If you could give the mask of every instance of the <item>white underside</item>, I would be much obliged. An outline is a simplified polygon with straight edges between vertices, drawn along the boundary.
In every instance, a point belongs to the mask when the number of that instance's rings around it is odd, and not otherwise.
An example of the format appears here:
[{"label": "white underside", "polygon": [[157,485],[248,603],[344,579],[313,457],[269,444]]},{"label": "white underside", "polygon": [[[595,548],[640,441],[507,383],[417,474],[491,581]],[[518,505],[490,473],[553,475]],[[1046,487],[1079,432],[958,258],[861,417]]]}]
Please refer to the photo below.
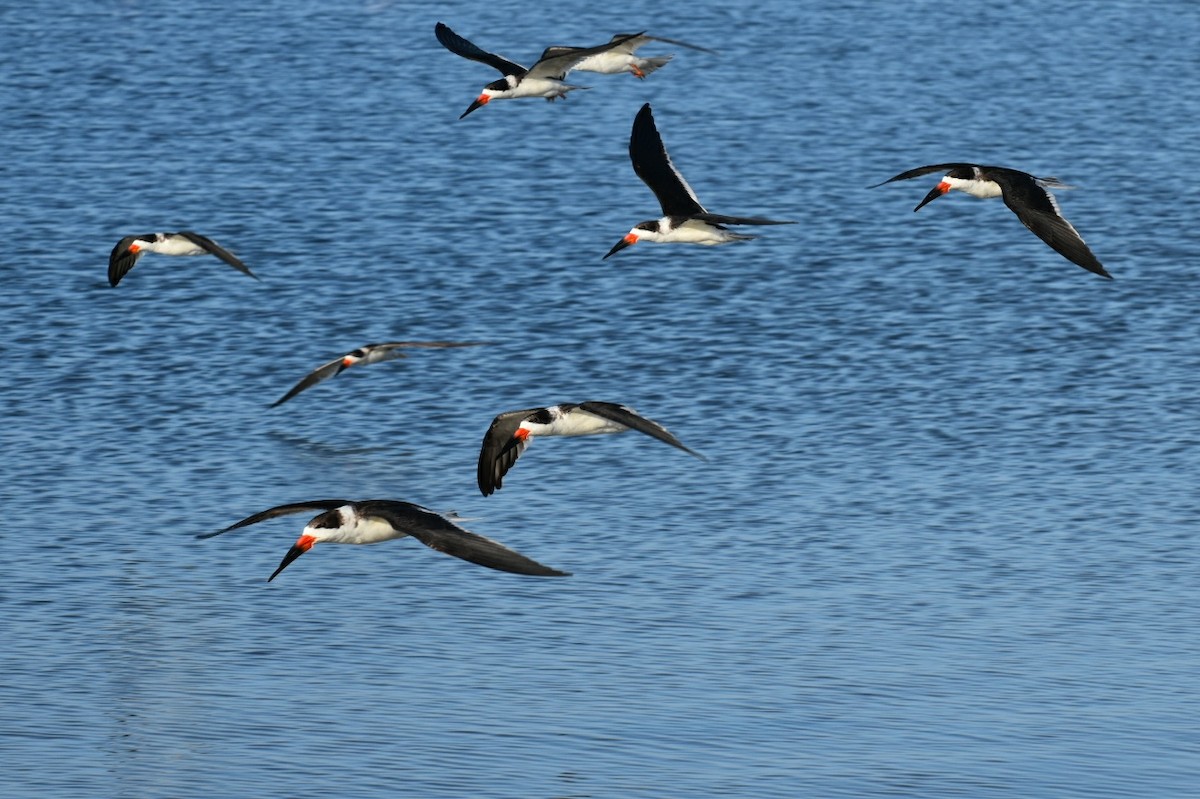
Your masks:
[{"label": "white underside", "polygon": [[571,69],[575,71],[585,71],[606,74],[633,73],[640,72],[647,75],[656,71],[671,59],[671,55],[648,58],[641,58],[631,53],[615,50],[591,56],[580,62]]},{"label": "white underside", "polygon": [[978,198],[996,198],[1002,196],[1002,190],[998,183],[988,180],[973,179],[967,180],[946,176],[941,180],[949,185],[951,190],[957,190]]},{"label": "white underside", "polygon": [[355,365],[368,365],[406,357],[404,354],[396,350],[386,350],[378,349],[369,351],[365,357],[355,361]]},{"label": "white underside", "polygon": [[572,71],[585,71],[606,74],[615,74],[625,72],[631,72],[633,66],[639,59],[630,54],[615,52],[606,52],[585,58],[573,67]]},{"label": "white underside", "polygon": [[343,526],[338,529],[305,527],[303,534],[311,536],[319,542],[346,544],[372,544],[407,536],[402,532],[394,529],[391,525],[376,519],[360,519],[348,506],[339,509]]},{"label": "white underside", "polygon": [[576,409],[565,415],[558,417],[548,424],[537,424],[526,421],[521,424],[521,428],[528,430],[531,436],[581,436],[625,432],[628,428],[604,418]]},{"label": "white underside", "polygon": [[490,96],[494,99],[512,99],[530,97],[538,97],[552,99],[566,96],[569,91],[583,88],[585,87],[574,86],[558,80],[545,78],[525,78],[514,88],[501,91],[486,90],[482,93]]},{"label": "white underside", "polygon": [[677,227],[668,229],[669,220],[665,218],[660,221],[660,228],[667,232],[641,230],[636,228],[631,231],[640,241],[648,241],[658,243],[689,243],[711,246],[755,238],[750,235],[735,233],[698,220],[689,220]]},{"label": "white underside", "polygon": [[164,241],[148,242],[137,242],[140,250],[167,255],[179,256],[204,255],[207,251],[182,237],[172,237]]}]

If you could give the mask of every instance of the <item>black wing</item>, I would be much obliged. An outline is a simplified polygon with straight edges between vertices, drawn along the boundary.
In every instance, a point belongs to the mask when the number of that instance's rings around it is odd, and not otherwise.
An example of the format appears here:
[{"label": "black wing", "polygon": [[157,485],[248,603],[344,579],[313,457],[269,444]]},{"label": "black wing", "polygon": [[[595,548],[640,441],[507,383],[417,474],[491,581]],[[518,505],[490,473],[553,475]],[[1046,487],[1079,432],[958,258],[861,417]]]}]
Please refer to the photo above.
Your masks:
[{"label": "black wing", "polygon": [[316,368],[297,383],[280,399],[271,404],[271,407],[276,407],[315,385],[338,374],[343,369],[341,356]]},{"label": "black wing", "polygon": [[477,469],[477,485],[485,497],[502,488],[502,478],[512,467],[528,445],[528,441],[515,438],[514,434],[522,422],[532,414],[540,410],[535,408],[502,413],[495,417],[484,436],[481,448]]},{"label": "black wing", "polygon": [[664,216],[695,216],[706,212],[688,183],[673,165],[655,125],[650,104],[646,102],[635,117],[630,138],[629,152],[635,173],[648,186],[658,199]]},{"label": "black wing", "polygon": [[771,220],[760,217],[741,217],[707,213],[695,215],[691,218],[715,224],[746,225],[774,225],[795,224],[795,221],[789,221]]},{"label": "black wing", "polygon": [[1111,274],[1107,272],[1075,229],[1062,215],[1052,194],[1032,176],[1025,173],[1004,168],[988,168],[988,177],[1000,185],[1004,202],[1017,216],[1023,224],[1059,254],[1081,267],[1100,276],[1111,279]]},{"label": "black wing", "polygon": [[108,279],[111,287],[116,287],[120,281],[133,267],[143,253],[134,253],[129,251],[130,245],[143,237],[137,236],[128,236],[121,239],[113,249],[110,255],[108,270]]},{"label": "black wing", "polygon": [[702,460],[707,460],[704,456],[685,446],[661,424],[642,416],[627,406],[606,402],[586,401],[579,404],[580,409],[648,435],[682,450]]},{"label": "black wing", "polygon": [[195,538],[202,539],[210,538],[236,529],[281,516],[304,512],[332,510],[352,503],[352,500],[338,499],[322,499],[277,506],[255,514],[227,527],[212,533],[197,534]]},{"label": "black wing", "polygon": [[241,272],[257,280],[259,279],[240,259],[210,239],[200,234],[190,231],[179,231],[177,235],[181,236],[214,255]]},{"label": "black wing", "polygon": [[397,530],[401,530],[434,550],[489,568],[511,573],[538,576],[569,576],[569,573],[550,568],[483,536],[465,530],[439,514],[414,504],[388,500],[373,500],[359,503],[358,510],[361,515],[380,518]]},{"label": "black wing", "polygon": [[965,163],[947,163],[919,167],[905,171],[882,182],[867,188],[873,188],[897,181],[909,179],[936,172],[949,172],[956,169],[972,169],[977,165]]},{"label": "black wing", "polygon": [[435,26],[435,34],[439,42],[447,49],[459,56],[488,65],[496,69],[503,75],[523,76],[526,72],[525,68],[498,55],[485,51],[459,35],[439,21]]}]

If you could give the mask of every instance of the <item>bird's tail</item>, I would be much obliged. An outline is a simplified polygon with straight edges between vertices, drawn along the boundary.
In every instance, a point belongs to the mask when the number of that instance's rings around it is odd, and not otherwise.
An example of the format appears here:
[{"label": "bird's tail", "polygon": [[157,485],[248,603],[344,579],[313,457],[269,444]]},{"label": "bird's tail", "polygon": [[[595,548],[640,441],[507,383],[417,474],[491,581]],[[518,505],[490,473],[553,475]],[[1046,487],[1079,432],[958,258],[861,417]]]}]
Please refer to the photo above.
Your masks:
[{"label": "bird's tail", "polygon": [[1077,188],[1076,186],[1067,184],[1055,177],[1040,177],[1035,179],[1039,185],[1045,188],[1068,190]]},{"label": "bird's tail", "polygon": [[638,60],[637,66],[641,74],[637,77],[644,78],[666,65],[673,57],[672,55],[651,57]]},{"label": "bird's tail", "polygon": [[563,83],[562,85],[558,87],[558,93],[550,95],[546,98],[548,102],[553,102],[558,99],[567,100],[568,92],[576,90],[587,90],[593,88],[586,86],[578,86]]}]

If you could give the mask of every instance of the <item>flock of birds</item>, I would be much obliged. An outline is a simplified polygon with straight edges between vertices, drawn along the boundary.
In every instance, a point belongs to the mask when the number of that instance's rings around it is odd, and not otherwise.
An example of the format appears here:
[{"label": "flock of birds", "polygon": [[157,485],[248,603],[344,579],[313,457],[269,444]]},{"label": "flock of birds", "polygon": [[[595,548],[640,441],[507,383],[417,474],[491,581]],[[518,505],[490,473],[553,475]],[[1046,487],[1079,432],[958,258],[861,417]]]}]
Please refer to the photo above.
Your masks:
[{"label": "flock of birds", "polygon": [[[566,576],[570,573],[548,567],[494,541],[464,529],[453,514],[440,514],[412,503],[382,499],[321,499],[277,506],[252,515],[218,531],[196,536],[208,538],[281,516],[317,511],[268,581],[317,543],[371,544],[409,535],[432,549],[493,569],[532,576]],[[593,47],[550,46],[529,69],[484,50],[439,22],[435,27],[435,38],[453,54],[494,67],[503,77],[486,85],[459,119],[497,99],[544,98],[551,102],[583,87],[565,83],[569,72],[630,73],[641,80],[663,67],[673,56],[638,57],[637,50],[655,40],[711,53],[707,48],[640,33],[615,35],[608,43]],[[639,241],[717,245],[749,240],[756,236],[730,231],[727,226],[794,224],[790,221],[709,213],[670,159],[647,102],[635,116],[628,148],[634,171],[656,196],[663,215],[637,224],[603,256],[604,260]],[[610,434],[636,430],[703,460],[703,456],[684,445],[663,426],[622,404],[591,401],[503,412],[494,418],[482,440],[476,480],[483,496],[492,495],[534,437]],[[894,176],[876,186],[941,172],[945,174],[913,211],[954,189],[981,198],[1000,197],[1026,227],[1067,260],[1101,277],[1112,278],[1059,209],[1050,189],[1071,188],[1054,177],[1040,178],[1011,168],[961,163],[920,166]],[[177,256],[213,255],[247,276],[259,279],[238,257],[206,236],[189,231],[128,236],[119,241],[110,255],[108,279],[115,288],[146,253]],[[271,405],[275,407],[352,366],[372,364],[404,357],[407,348],[452,348],[484,345],[488,342],[402,341],[367,344],[317,367]]]}]

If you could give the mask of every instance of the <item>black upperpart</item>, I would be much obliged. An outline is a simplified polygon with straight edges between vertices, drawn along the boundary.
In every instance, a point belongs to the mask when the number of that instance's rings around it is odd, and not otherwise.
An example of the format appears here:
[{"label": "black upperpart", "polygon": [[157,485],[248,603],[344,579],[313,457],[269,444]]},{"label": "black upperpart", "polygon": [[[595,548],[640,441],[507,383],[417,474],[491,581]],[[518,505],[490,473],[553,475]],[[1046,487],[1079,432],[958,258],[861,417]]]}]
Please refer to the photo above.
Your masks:
[{"label": "black upperpart", "polygon": [[320,529],[336,529],[342,526],[341,515],[338,508],[324,512],[309,522],[307,526]]},{"label": "black upperpart", "polygon": [[546,408],[541,408],[527,418],[532,423],[545,425],[550,424],[553,420],[550,411]]}]

